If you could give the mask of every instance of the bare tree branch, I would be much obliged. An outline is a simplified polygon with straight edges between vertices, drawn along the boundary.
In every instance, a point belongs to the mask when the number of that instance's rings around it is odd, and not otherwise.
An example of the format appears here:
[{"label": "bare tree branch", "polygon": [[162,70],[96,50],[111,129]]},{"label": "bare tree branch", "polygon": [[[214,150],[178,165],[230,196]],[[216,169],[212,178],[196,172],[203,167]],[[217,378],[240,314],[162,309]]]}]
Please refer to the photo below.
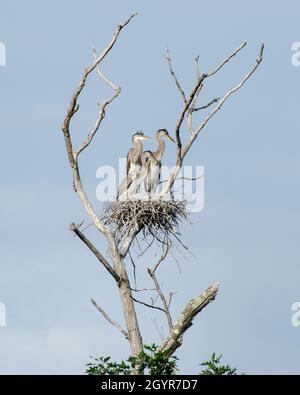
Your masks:
[{"label": "bare tree branch", "polygon": [[85,69],[82,77],[80,81],[78,86],[73,94],[62,128],[64,134],[69,160],[71,167],[73,167],[75,163],[74,153],[72,148],[72,144],[70,136],[70,123],[73,116],[78,111],[79,107],[77,103],[79,97],[84,87],[85,87],[86,81],[89,75],[99,64],[107,55],[113,47],[117,40],[120,33],[122,29],[130,23],[130,21],[138,14],[132,14],[123,24],[119,24],[110,42],[107,46],[101,53],[98,57],[90,66]]},{"label": "bare tree branch", "polygon": [[170,307],[163,293],[156,276],[156,271],[162,262],[164,261],[168,254],[170,249],[170,248],[169,244],[165,251],[156,264],[153,268],[148,268],[148,272],[154,283],[157,292],[160,298],[164,308],[163,309],[165,314],[167,318],[169,329],[172,330],[173,326],[172,318],[169,307]]},{"label": "bare tree branch", "polygon": [[101,109],[94,128],[90,134],[86,142],[79,149],[76,153],[74,152],[70,133],[70,123],[72,118],[79,108],[79,106],[77,102],[80,95],[85,86],[88,77],[91,72],[96,69],[99,64],[107,55],[113,47],[116,42],[121,31],[132,20],[136,14],[133,14],[122,24],[118,26],[111,40],[107,46],[88,68],[85,69],[82,77],[78,86],[73,94],[65,119],[62,126],[69,162],[73,173],[73,186],[81,201],[86,211],[98,230],[104,234],[105,234],[113,248],[116,249],[116,245],[111,232],[100,220],[93,209],[83,188],[80,176],[77,159],[79,154],[90,142],[98,129],[98,128],[105,113],[105,107]]},{"label": "bare tree branch", "polygon": [[[132,355],[137,355],[143,350],[143,343],[136,314],[134,303],[131,298],[131,288],[124,261],[122,256],[118,248],[117,242],[111,229],[100,220],[88,199],[83,187],[80,175],[78,161],[78,156],[80,152],[89,145],[96,133],[102,120],[105,115],[105,107],[112,102],[119,92],[117,89],[114,95],[105,103],[101,105],[94,129],[90,133],[85,141],[75,153],[74,151],[70,131],[70,123],[74,115],[78,110],[79,106],[77,102],[80,95],[85,86],[88,77],[92,71],[94,71],[114,46],[122,29],[133,19],[136,14],[134,14],[129,18],[118,26],[111,40],[107,46],[88,68],[85,69],[78,86],[73,94],[62,128],[66,146],[68,158],[72,172],[73,180],[73,187],[81,201],[85,210],[98,230],[105,235],[113,262],[113,268],[119,279],[118,286],[128,333],[128,340],[130,344]],[[104,78],[106,83],[108,78]],[[127,251],[132,241],[131,239]],[[101,257],[102,263],[104,262]]]},{"label": "bare tree branch", "polygon": [[196,75],[196,79],[197,81],[200,77],[201,76],[199,64],[199,55],[195,57],[195,63]]},{"label": "bare tree branch", "polygon": [[[98,64],[95,69],[95,71],[99,76],[102,80],[103,80],[116,92],[117,92],[121,90],[121,88],[117,86],[110,80],[104,75],[100,69],[99,64]],[[98,59],[97,58],[97,53],[95,48],[93,48],[93,52],[94,60]]]},{"label": "bare tree branch", "polygon": [[163,310],[167,318],[168,324],[170,331],[173,327],[172,318],[170,313],[169,306],[161,289],[158,281],[156,277],[155,273],[152,269],[148,268],[148,272],[152,279],[155,285],[157,291],[164,307]]},{"label": "bare tree branch", "polygon": [[153,271],[155,273],[158,268],[160,265],[166,258],[170,250],[171,246],[168,244],[166,247],[166,248],[162,255],[157,262],[151,271]]},{"label": "bare tree branch", "polygon": [[241,51],[247,44],[246,42],[243,42],[235,51],[228,56],[214,69],[207,73],[207,77],[210,77],[217,73],[222,67]]},{"label": "bare tree branch", "polygon": [[163,331],[163,327],[159,328],[156,320],[154,318],[153,320],[154,324],[161,339],[162,342],[164,339]]},{"label": "bare tree branch", "polygon": [[123,258],[126,257],[127,254],[137,234],[139,233],[140,229],[138,225],[137,224],[133,224],[132,228],[130,230],[125,239],[120,253]]},{"label": "bare tree branch", "polygon": [[[211,105],[219,100],[221,98],[217,98],[213,100],[205,106],[197,108],[196,107],[195,109],[198,98],[200,92],[203,86],[203,82],[199,87],[199,88],[194,97],[190,107],[187,112],[187,121],[188,129],[192,134],[193,130],[192,121],[192,116],[193,112],[205,109],[209,107]],[[206,74],[205,78],[209,78],[215,74],[228,62],[235,56],[246,46],[246,42],[244,42],[232,53],[225,58],[217,67],[208,73]],[[197,82],[201,78],[201,74],[199,68],[199,57],[198,55],[195,59],[196,73],[196,80]]]},{"label": "bare tree branch", "polygon": [[198,297],[190,301],[182,312],[179,318],[173,328],[170,332],[168,337],[159,348],[158,351],[165,352],[170,356],[175,352],[177,348],[181,346],[183,336],[185,332],[193,323],[194,318],[211,302],[215,299],[219,288],[219,284],[217,282],[210,287]]},{"label": "bare tree branch", "polygon": [[156,291],[156,288],[146,288],[136,289],[132,288],[130,289],[134,292],[138,292],[136,293],[141,292],[152,291],[150,292]]},{"label": "bare tree branch", "polygon": [[105,319],[119,330],[128,340],[129,336],[127,332],[114,320],[97,304],[94,299],[91,299],[92,304],[96,307],[97,310],[103,315]]},{"label": "bare tree branch", "polygon": [[181,150],[182,146],[180,132],[181,127],[186,114],[188,111],[201,85],[206,77],[206,74],[203,74],[199,79],[196,84],[189,98],[186,102],[185,106],[181,112],[177,123],[175,128],[176,142],[177,151],[176,166],[180,166],[181,168],[182,163],[182,159]]},{"label": "bare tree branch", "polygon": [[170,292],[169,296],[168,307],[169,309],[173,298],[173,297],[176,293],[177,292]]},{"label": "bare tree branch", "polygon": [[189,150],[191,146],[199,134],[204,128],[209,121],[221,108],[228,98],[242,87],[251,76],[252,76],[263,60],[264,45],[263,43],[260,49],[258,58],[256,59],[256,63],[252,68],[240,82],[239,84],[238,84],[227,92],[223,98],[221,99],[219,103],[213,110],[204,120],[198,127],[191,137],[189,141],[184,148],[182,152],[182,159],[183,159]]},{"label": "bare tree branch", "polygon": [[[155,275],[155,272],[159,266],[167,256],[168,252],[169,252],[170,246],[168,246],[166,250],[156,264],[152,269],[148,268],[148,272],[152,279],[155,285],[155,289],[152,289],[157,292],[163,304],[164,309],[158,306],[155,306],[156,300],[152,300],[152,304],[147,303],[139,300],[133,297],[132,298],[134,301],[145,306],[149,308],[155,309],[163,312],[167,317],[169,328],[171,330],[173,326],[169,306],[161,289],[157,279]],[[143,289],[146,290],[151,290],[149,289]]]},{"label": "bare tree branch", "polygon": [[132,296],[132,300],[136,301],[135,302],[145,306],[149,308],[155,309],[161,311],[165,313],[164,309],[158,306],[156,306],[153,304],[149,304],[145,302],[141,301],[137,299]]},{"label": "bare tree branch", "polygon": [[180,95],[181,95],[184,102],[185,103],[187,102],[186,97],[184,91],[181,86],[175,73],[172,67],[172,61],[170,55],[169,50],[167,49],[164,56],[167,62],[170,73],[172,76],[179,91]]},{"label": "bare tree branch", "polygon": [[[203,87],[203,82],[202,82],[199,87],[195,95],[189,108],[187,112],[187,127],[189,132],[192,133],[193,131],[193,113],[196,106],[199,95]],[[199,57],[198,55],[195,59],[196,80],[197,83],[201,77],[201,75],[199,65]]]},{"label": "bare tree branch", "polygon": [[[182,162],[181,153],[181,149],[182,143],[181,145],[180,129],[185,116],[189,109],[195,98],[197,98],[199,94],[199,90],[201,89],[203,82],[206,78],[213,76],[215,74],[231,59],[247,44],[244,43],[238,47],[233,53],[228,56],[214,69],[206,74],[199,75],[198,65],[197,68],[197,81],[195,86],[193,90],[190,95],[189,99],[185,101],[185,106],[182,111],[180,115],[179,119],[175,128],[176,141],[177,149],[177,156],[176,165],[181,167]],[[198,63],[198,58],[196,58],[196,63]],[[191,118],[189,123],[191,128]],[[189,116],[191,117],[191,111]]]},{"label": "bare tree branch", "polygon": [[71,223],[70,226],[70,230],[74,232],[85,244],[90,250],[97,258],[105,268],[111,275],[115,280],[118,284],[120,282],[120,278],[117,274],[113,268],[101,253],[79,229],[79,228],[75,223]]},{"label": "bare tree branch", "polygon": [[197,94],[198,90],[205,79],[214,75],[231,59],[243,48],[247,45],[244,41],[233,53],[228,56],[213,70],[206,74],[202,74],[198,80],[184,108],[180,114],[175,130],[177,147],[176,166],[174,170],[171,174],[167,183],[160,195],[163,196],[169,193],[181,168],[183,160],[185,156],[191,147],[191,146],[199,134],[213,116],[222,106],[231,95],[243,86],[245,82],[249,79],[259,66],[263,59],[264,44],[262,45],[255,66],[251,70],[236,87],[232,88],[222,99],[212,112],[207,116],[201,125],[197,127],[195,131],[191,135],[190,139],[182,150],[180,131],[185,115],[189,111],[194,99]]},{"label": "bare tree branch", "polygon": [[[81,144],[74,154],[75,158],[76,159],[83,150],[89,146],[97,132],[105,116],[105,111],[108,105],[109,105],[119,96],[121,92],[121,88],[114,85],[112,81],[111,81],[105,76],[103,74],[100,70],[99,66],[99,62],[95,68],[95,71],[100,77],[102,79],[113,89],[114,93],[108,100],[103,103],[99,103],[99,111],[94,128],[91,131],[88,135],[87,139]],[[97,57],[96,50],[94,49],[93,48],[94,62],[96,62],[98,58]]]},{"label": "bare tree branch", "polygon": [[[204,176],[202,175],[198,177],[182,177],[176,178],[176,181],[181,180],[186,180],[193,181],[198,180],[204,178]],[[158,183],[161,184],[166,182],[169,180],[163,180]]]},{"label": "bare tree branch", "polygon": [[205,109],[209,107],[213,104],[218,102],[221,98],[222,97],[218,97],[213,99],[209,102],[209,103],[203,106],[199,107],[195,107],[193,110],[193,112],[195,112]]}]

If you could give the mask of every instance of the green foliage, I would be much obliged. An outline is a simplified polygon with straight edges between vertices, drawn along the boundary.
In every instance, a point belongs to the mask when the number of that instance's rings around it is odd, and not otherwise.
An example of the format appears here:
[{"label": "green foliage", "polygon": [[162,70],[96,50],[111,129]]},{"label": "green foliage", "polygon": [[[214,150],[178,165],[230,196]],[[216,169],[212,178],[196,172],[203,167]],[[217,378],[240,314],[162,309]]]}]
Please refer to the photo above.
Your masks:
[{"label": "green foliage", "polygon": [[231,367],[228,365],[221,365],[220,362],[222,355],[218,356],[214,353],[213,353],[210,360],[202,363],[201,366],[202,366],[206,368],[199,373],[201,375],[237,375],[236,370],[236,369]]},{"label": "green foliage", "polygon": [[111,361],[111,357],[100,357],[98,358],[93,358],[93,362],[90,363],[85,366],[87,366],[86,373],[89,375],[130,375],[131,373],[131,366],[124,361],[121,361],[121,363],[118,363]]},{"label": "green foliage", "polygon": [[138,374],[161,375],[172,375],[176,373],[177,369],[177,357],[174,356],[168,357],[166,353],[157,351],[158,346],[153,344],[151,345],[145,345],[144,350],[136,357],[131,356],[127,360],[120,363],[113,362],[110,357],[104,357],[94,358],[92,363],[87,364],[86,374],[90,375],[129,375],[132,371],[136,371]]},{"label": "green foliage", "polygon": [[170,375],[174,374],[177,370],[177,357],[173,356],[169,357],[163,352],[157,352],[158,347],[154,344],[150,345],[145,345],[144,350],[148,351],[148,353],[144,351],[141,352],[138,357],[131,357],[127,360],[132,364],[133,368],[137,368],[138,374],[143,374],[143,372],[147,372],[150,375]]},{"label": "green foliage", "polygon": [[[130,375],[134,370],[137,374],[160,375],[174,375],[177,371],[177,364],[178,358],[175,356],[168,357],[165,353],[157,351],[158,346],[154,344],[150,345],[145,345],[144,350],[136,357],[131,356],[125,361],[118,363],[111,360],[111,357],[105,357],[93,358],[93,362],[87,364],[86,374],[90,375]],[[198,375],[237,375],[236,370],[228,365],[221,365],[220,361],[223,355],[218,356],[214,353],[213,353],[210,360],[206,361],[201,364],[204,368]]]}]

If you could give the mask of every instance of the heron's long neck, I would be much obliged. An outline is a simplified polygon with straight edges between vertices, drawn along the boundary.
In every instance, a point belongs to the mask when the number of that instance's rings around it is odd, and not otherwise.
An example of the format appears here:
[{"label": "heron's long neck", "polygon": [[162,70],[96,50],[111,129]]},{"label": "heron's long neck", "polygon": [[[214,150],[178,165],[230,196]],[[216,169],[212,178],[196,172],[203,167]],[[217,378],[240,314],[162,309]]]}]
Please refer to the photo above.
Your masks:
[{"label": "heron's long neck", "polygon": [[165,143],[162,137],[161,136],[157,136],[156,138],[158,143],[158,147],[156,151],[153,154],[153,155],[156,159],[160,161],[164,153],[165,147]]},{"label": "heron's long neck", "polygon": [[136,157],[136,158],[140,158],[141,155],[143,151],[143,145],[141,141],[138,141],[134,142],[134,149]]}]

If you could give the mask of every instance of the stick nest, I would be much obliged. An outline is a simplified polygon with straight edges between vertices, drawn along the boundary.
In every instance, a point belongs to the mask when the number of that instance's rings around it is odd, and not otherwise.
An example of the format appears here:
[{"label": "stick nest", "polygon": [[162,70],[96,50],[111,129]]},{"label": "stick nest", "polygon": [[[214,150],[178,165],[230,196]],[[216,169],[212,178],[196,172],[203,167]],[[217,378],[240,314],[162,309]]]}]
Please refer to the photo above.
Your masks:
[{"label": "stick nest", "polygon": [[140,199],[130,199],[128,200],[110,202],[106,204],[102,218],[107,225],[111,225],[119,240],[123,239],[133,227],[145,237],[151,236],[159,242],[164,243],[172,238],[173,235],[176,239],[180,235],[179,230],[179,224],[187,219],[186,202],[176,200]]}]

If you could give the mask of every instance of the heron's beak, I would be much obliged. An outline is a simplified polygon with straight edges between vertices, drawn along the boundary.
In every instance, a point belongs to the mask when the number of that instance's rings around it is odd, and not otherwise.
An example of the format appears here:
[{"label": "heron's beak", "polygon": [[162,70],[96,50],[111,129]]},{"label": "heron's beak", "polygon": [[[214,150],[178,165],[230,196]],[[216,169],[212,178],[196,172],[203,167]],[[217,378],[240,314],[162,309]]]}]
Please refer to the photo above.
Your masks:
[{"label": "heron's beak", "polygon": [[169,135],[167,135],[167,138],[174,143],[176,143],[174,139]]},{"label": "heron's beak", "polygon": [[143,140],[150,140],[151,138],[151,137],[144,135],[143,136]]}]

